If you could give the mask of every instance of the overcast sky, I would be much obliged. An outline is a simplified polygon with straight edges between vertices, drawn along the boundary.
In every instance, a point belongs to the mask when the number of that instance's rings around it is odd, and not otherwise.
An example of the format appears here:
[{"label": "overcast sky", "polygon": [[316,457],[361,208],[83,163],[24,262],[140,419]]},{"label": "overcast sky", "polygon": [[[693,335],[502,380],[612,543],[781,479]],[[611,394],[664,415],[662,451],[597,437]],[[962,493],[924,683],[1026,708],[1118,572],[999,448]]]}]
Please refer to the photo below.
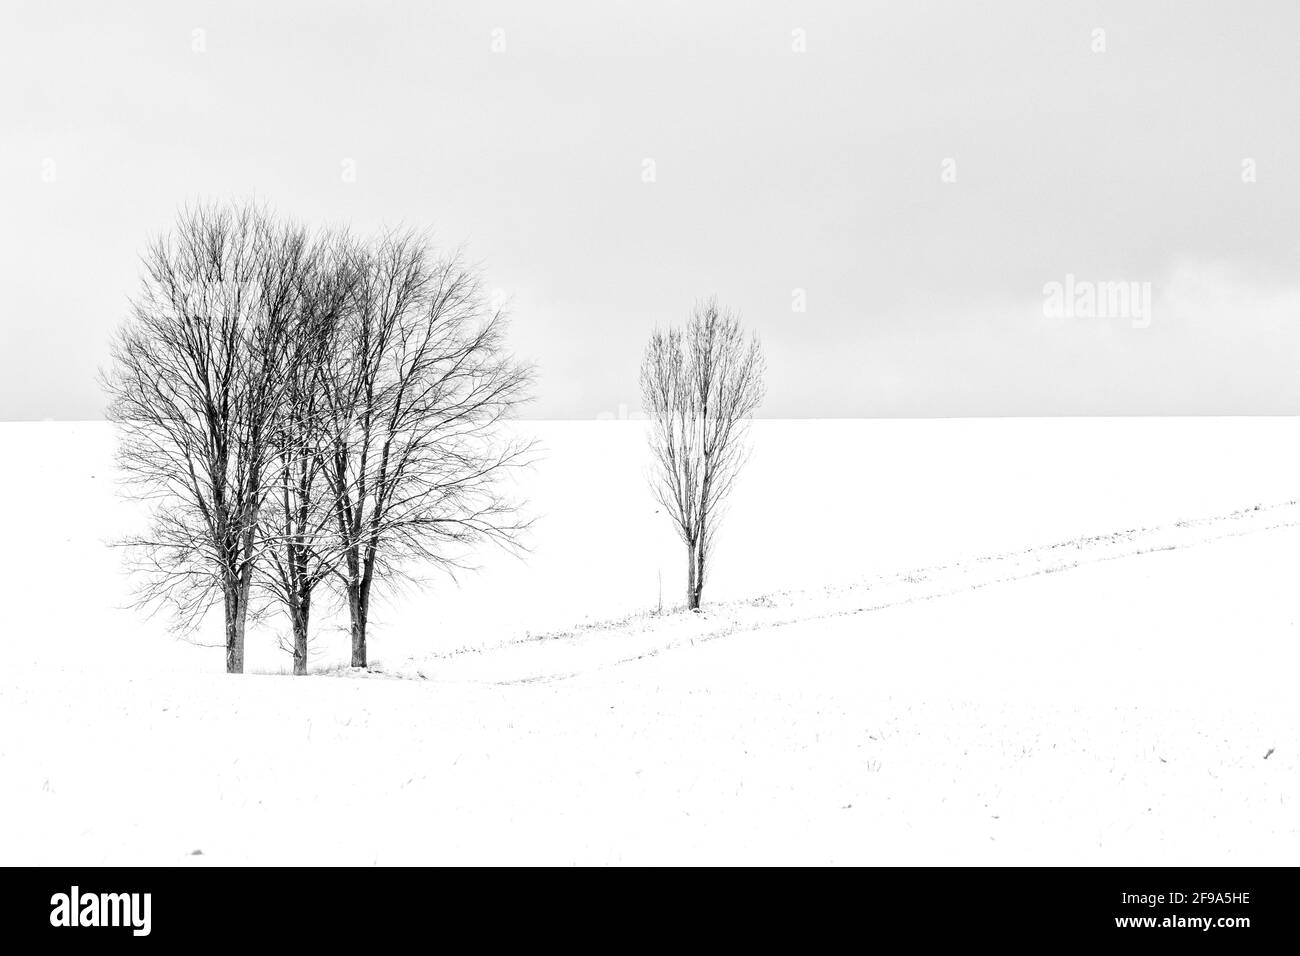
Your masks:
[{"label": "overcast sky", "polygon": [[[1112,414],[1297,414],[1300,406],[1300,2],[1268,2],[704,2],[577,2],[25,3],[6,0],[0,13],[0,419],[99,418],[104,404],[94,377],[138,280],[138,252],[187,199],[257,196],[294,217],[368,230],[386,222],[426,226],[485,264],[489,286],[512,299],[514,349],[540,366],[536,417],[587,418],[637,412],[636,364],[650,328],[685,319],[695,298],[715,293],[761,335],[770,363],[768,417]],[[1103,317],[1052,312],[1045,289],[1071,275],[1077,289],[1108,280],[1150,284],[1150,313]]]}]

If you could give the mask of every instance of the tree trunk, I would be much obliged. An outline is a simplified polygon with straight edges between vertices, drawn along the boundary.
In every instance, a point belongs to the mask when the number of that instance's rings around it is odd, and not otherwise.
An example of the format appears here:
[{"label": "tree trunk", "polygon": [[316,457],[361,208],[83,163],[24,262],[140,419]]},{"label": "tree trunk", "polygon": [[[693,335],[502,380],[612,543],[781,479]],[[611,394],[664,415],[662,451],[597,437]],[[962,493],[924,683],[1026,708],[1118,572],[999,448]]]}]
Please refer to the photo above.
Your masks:
[{"label": "tree trunk", "polygon": [[694,596],[693,608],[698,609],[702,602],[702,592],[705,580],[705,566],[706,552],[703,538],[701,539],[695,561]]},{"label": "tree trunk", "polygon": [[307,675],[307,665],[309,610],[305,602],[301,602],[296,612],[293,616],[293,672],[295,676]]},{"label": "tree trunk", "polygon": [[245,627],[247,612],[247,600],[241,600],[238,587],[228,587],[225,598],[226,665],[228,674],[242,674],[244,669],[244,649]]},{"label": "tree trunk", "polygon": [[699,605],[699,592],[697,586],[697,569],[696,560],[697,554],[695,542],[688,542],[688,569],[686,602],[688,610],[697,610]]},{"label": "tree trunk", "polygon": [[367,589],[363,584],[349,583],[347,588],[351,623],[352,651],[352,667],[367,667],[366,627],[368,610]]},{"label": "tree trunk", "polygon": [[237,554],[243,559],[240,570],[227,579],[227,673],[243,673],[246,623],[251,592],[253,564],[252,557],[258,518],[258,513],[255,507],[239,542]]}]

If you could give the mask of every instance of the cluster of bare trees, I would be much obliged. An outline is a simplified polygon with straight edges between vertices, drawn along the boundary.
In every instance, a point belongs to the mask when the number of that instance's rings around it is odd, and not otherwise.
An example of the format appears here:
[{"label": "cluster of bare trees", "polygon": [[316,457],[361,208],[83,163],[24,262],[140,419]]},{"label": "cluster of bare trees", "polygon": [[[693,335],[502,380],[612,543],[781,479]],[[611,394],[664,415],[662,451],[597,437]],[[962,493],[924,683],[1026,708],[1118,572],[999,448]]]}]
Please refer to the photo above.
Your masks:
[{"label": "cluster of bare trees", "polygon": [[686,606],[695,611],[700,605],[710,556],[726,501],[747,455],[746,433],[751,416],[763,399],[765,362],[756,336],[746,336],[735,313],[721,310],[715,298],[697,304],[687,325],[653,333],[644,355],[640,375],[643,407],[651,421],[650,443],[653,460],[651,487],[681,538],[687,550]]},{"label": "cluster of bare trees", "polygon": [[375,587],[417,564],[456,567],[479,542],[517,545],[524,523],[499,479],[526,460],[530,449],[499,426],[527,396],[532,371],[512,358],[504,345],[504,318],[486,304],[476,273],[456,256],[438,256],[422,235],[393,231],[366,242],[341,233],[313,232],[253,205],[205,205],[183,210],[174,228],[145,251],[142,287],[116,340],[105,384],[120,437],[119,462],[134,493],[152,503],[149,531],[125,542],[140,577],[142,603],[169,606],[179,627],[190,629],[218,602],[224,613],[227,671],[243,672],[245,630],[251,614],[280,606],[291,624],[294,673],[305,673],[312,610],[322,592],[334,594],[349,607],[353,666],[367,664],[367,628]]}]

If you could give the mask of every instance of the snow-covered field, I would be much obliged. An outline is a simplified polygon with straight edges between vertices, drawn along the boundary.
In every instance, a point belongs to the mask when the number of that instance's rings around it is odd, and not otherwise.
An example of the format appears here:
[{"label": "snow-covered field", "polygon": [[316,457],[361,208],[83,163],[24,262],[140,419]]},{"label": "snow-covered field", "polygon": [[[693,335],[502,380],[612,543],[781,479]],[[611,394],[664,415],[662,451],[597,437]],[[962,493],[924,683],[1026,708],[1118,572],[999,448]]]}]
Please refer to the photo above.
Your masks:
[{"label": "snow-covered field", "polygon": [[1294,863],[1300,856],[1300,706],[1295,702],[1300,515],[1300,422],[1290,419],[759,422],[753,460],[735,496],[703,615],[675,612],[682,580],[677,544],[644,488],[644,445],[638,422],[528,423],[548,453],[524,482],[539,520],[528,557],[486,556],[482,572],[455,585],[442,579],[383,606],[373,635],[371,680],[337,676],[347,640],[335,629],[321,634],[314,678],[268,677],[286,665],[269,630],[254,635],[249,676],[224,676],[220,650],[180,644],[123,604],[128,588],[105,541],[138,519],[113,493],[110,431],[102,424],[0,424],[0,495],[10,504],[9,545],[0,554],[6,609],[0,699],[0,863],[840,862],[845,863]]}]

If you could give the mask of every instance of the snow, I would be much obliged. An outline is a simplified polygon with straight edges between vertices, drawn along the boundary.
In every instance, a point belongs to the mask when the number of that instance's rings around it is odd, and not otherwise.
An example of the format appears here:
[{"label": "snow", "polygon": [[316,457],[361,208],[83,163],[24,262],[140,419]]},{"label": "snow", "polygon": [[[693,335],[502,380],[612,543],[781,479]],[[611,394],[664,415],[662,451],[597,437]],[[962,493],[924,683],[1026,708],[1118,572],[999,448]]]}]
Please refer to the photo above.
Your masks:
[{"label": "snow", "polygon": [[[528,423],[550,453],[524,481],[540,521],[527,558],[488,557],[479,575],[388,601],[375,628],[371,680],[338,668],[347,640],[334,630],[322,637],[315,678],[221,674],[221,651],[182,644],[123,604],[126,584],[105,541],[139,518],[113,495],[110,430],[101,424],[0,425],[0,450],[29,466],[0,476],[5,501],[22,501],[0,568],[6,587],[6,659],[0,674],[0,855],[4,864],[451,863],[817,863],[1288,864],[1298,857],[1295,581],[1300,570],[1299,423],[1292,419],[758,422],[754,458],[733,502],[703,614],[678,612],[679,549],[644,489],[642,436],[638,422]],[[273,672],[288,664],[266,630],[249,647],[254,669]],[[661,569],[667,613],[655,614]]]}]

